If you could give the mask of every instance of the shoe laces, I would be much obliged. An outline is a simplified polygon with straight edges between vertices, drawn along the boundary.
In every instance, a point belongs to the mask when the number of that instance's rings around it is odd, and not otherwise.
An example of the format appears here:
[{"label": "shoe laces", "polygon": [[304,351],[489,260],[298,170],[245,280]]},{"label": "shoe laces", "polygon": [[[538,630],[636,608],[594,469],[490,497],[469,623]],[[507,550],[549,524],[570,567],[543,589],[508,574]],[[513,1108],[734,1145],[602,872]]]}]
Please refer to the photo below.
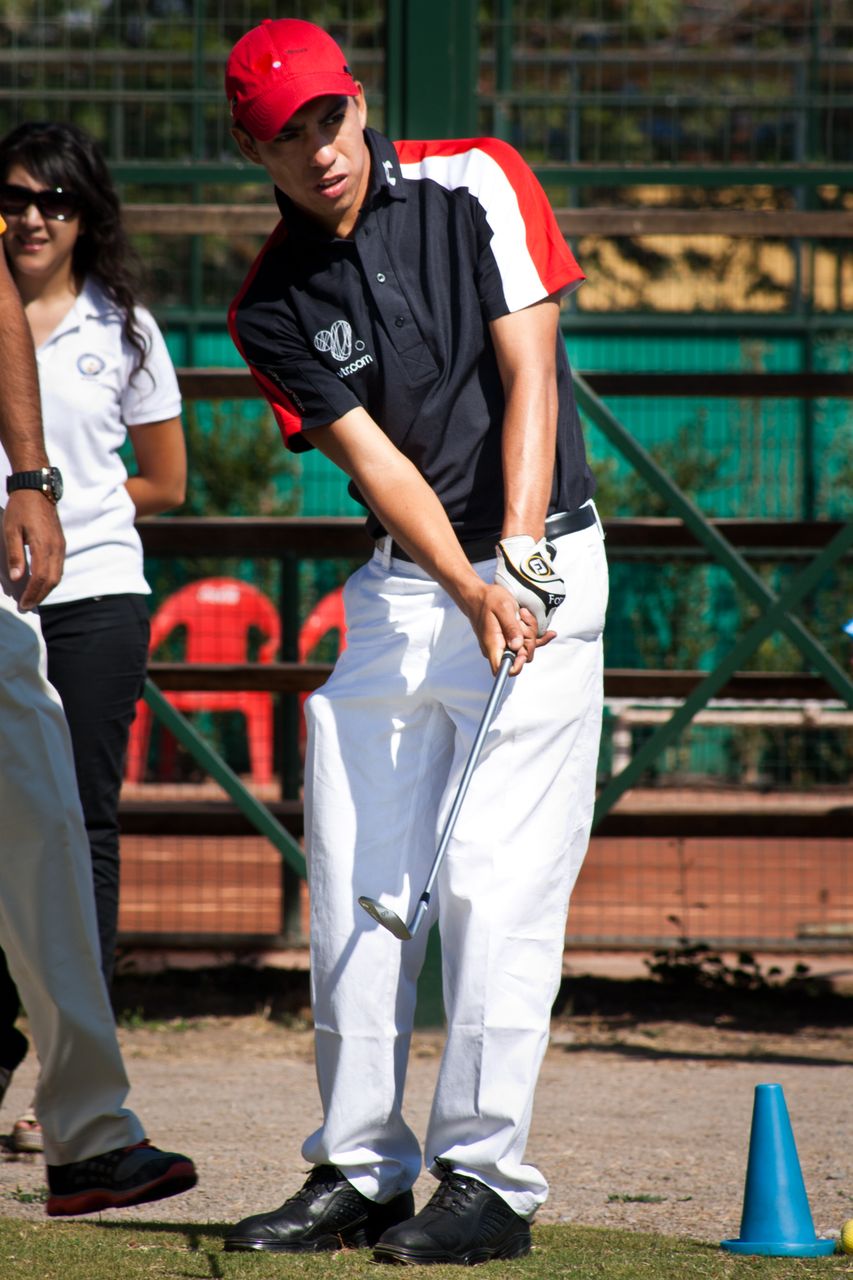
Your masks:
[{"label": "shoe laces", "polygon": [[331,1165],[316,1165],[311,1171],[302,1187],[289,1199],[306,1201],[310,1203],[314,1200],[318,1186],[323,1189],[329,1189],[337,1185],[342,1177],[336,1167]]},{"label": "shoe laces", "polygon": [[441,1181],[430,1201],[430,1207],[457,1214],[461,1213],[481,1191],[483,1184],[468,1176],[455,1172],[452,1167],[437,1159],[436,1164],[442,1171]]}]

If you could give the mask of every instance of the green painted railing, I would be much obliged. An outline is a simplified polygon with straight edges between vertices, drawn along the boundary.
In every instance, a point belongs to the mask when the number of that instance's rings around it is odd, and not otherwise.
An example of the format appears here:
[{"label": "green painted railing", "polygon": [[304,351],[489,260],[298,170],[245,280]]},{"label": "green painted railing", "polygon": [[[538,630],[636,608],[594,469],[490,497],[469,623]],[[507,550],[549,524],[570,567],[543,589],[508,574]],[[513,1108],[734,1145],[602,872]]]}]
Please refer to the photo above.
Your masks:
[{"label": "green painted railing", "polygon": [[152,712],[192,755],[195,760],[226,792],[235,805],[253,825],[259,834],[269,839],[289,867],[304,880],[306,873],[305,858],[299,845],[262,802],[251,793],[238,776],[185,717],[175,709],[152,681],[148,678],[145,685],[144,698]]}]

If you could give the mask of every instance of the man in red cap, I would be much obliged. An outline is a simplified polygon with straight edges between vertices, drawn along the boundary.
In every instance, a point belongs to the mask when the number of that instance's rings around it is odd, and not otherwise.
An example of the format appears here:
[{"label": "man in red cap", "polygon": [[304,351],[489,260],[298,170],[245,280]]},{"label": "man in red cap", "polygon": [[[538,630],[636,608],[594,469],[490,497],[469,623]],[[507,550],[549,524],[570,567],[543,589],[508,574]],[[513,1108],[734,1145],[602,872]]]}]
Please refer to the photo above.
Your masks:
[{"label": "man in red cap", "polygon": [[[560,980],[568,899],[585,853],[592,815],[602,702],[602,633],[607,595],[606,561],[559,322],[559,298],[583,280],[536,179],[516,151],[496,139],[393,143],[367,127],[364,95],[334,40],[311,23],[288,19],[263,23],[242,38],[231,53],[225,77],[235,139],[244,157],[267,170],[282,217],[230,310],[230,330],[293,451],[316,447],[348,474],[377,548],[346,585],[347,645],[328,683],[307,702],[306,821],[312,919],[311,956],[317,1067],[324,1122],[302,1147],[313,1168],[303,1188],[276,1210],[241,1221],[226,1237],[227,1250],[311,1251],[366,1244],[385,1262],[466,1264],[523,1255],[530,1249],[530,1220],[548,1192],[545,1179],[523,1156],[554,995]],[[429,920],[440,921],[448,1032],[425,1143],[425,1158],[440,1187],[416,1215],[411,1190],[422,1165],[421,1146],[401,1115],[416,992],[428,928],[402,944],[357,907],[358,894],[377,898],[406,920],[428,871],[504,650],[514,653],[511,681],[483,748],[432,896]]]}]

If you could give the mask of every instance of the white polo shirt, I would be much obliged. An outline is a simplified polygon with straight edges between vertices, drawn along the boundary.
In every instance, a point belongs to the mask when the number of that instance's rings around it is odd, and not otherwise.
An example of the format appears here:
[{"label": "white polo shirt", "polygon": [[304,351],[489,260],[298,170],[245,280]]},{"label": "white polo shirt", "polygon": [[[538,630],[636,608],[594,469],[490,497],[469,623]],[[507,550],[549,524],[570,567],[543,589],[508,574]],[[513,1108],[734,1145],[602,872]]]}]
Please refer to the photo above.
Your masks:
[{"label": "white polo shirt", "polygon": [[[88,280],[69,313],[36,352],[47,451],[51,464],[61,468],[65,490],[58,509],[66,540],[66,559],[62,580],[43,603],[51,604],[126,592],[147,594],[151,591],[144,577],[142,546],[134,526],[135,508],[125,486],[127,471],[118,453],[127,438],[127,428],[174,418],[181,413],[181,399],[175,371],[157,324],[146,308],[135,308],[136,323],[145,335],[148,346],[144,368],[131,377],[139,354],[123,338],[121,312],[93,280]],[[10,471],[8,459],[0,448],[0,492],[5,492],[5,480]]]}]

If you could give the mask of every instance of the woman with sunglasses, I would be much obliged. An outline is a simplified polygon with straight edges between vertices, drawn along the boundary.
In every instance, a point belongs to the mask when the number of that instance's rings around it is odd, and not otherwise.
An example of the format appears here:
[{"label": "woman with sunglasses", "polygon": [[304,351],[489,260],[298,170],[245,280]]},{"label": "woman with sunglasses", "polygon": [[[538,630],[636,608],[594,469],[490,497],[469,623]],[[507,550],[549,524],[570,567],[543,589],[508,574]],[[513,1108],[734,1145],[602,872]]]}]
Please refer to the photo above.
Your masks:
[{"label": "woman with sunglasses", "polygon": [[[46,445],[65,482],[59,511],[66,539],[65,572],[39,611],[48,655],[48,677],[61,696],[71,732],[79,790],[90,844],[103,971],[108,987],[112,978],[117,928],[119,880],[118,803],[129,731],[145,677],[149,627],[141,543],[133,524],[137,518],[178,506],[184,499],[186,464],[178,383],[161,334],[149,312],[138,304],[138,265],[122,227],[119,200],[103,157],[93,137],[71,124],[26,123],[0,139],[0,211],[7,227],[2,242],[8,264],[22,299],[36,349]],[[14,1026],[19,1001],[0,952],[0,1080],[7,1079],[26,1053],[26,1041]],[[31,1112],[16,1123],[11,1140],[18,1150],[41,1150],[41,1130]],[[129,435],[137,473],[129,476],[118,453]],[[0,484],[11,469],[0,450]]]}]

